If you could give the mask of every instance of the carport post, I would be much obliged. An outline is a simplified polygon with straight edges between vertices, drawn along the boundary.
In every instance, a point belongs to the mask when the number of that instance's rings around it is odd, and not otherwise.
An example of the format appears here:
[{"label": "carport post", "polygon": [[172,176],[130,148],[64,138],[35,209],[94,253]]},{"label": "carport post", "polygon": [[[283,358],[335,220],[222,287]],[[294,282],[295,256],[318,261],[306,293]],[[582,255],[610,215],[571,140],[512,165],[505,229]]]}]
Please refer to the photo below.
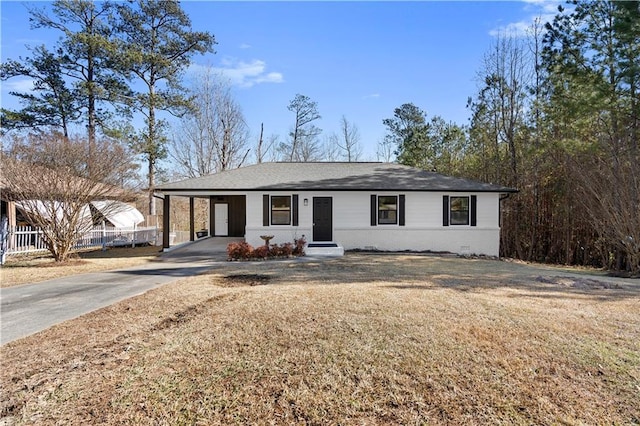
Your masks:
[{"label": "carport post", "polygon": [[195,229],[194,216],[194,197],[190,197],[189,200],[189,223],[190,241],[194,241],[195,240],[195,236],[194,234],[195,232],[194,227]]},{"label": "carport post", "polygon": [[163,248],[168,249],[170,245],[169,243],[170,239],[170,196],[165,194],[163,201]]},{"label": "carport post", "polygon": [[210,196],[209,201],[209,236],[215,236],[215,200],[213,196]]}]

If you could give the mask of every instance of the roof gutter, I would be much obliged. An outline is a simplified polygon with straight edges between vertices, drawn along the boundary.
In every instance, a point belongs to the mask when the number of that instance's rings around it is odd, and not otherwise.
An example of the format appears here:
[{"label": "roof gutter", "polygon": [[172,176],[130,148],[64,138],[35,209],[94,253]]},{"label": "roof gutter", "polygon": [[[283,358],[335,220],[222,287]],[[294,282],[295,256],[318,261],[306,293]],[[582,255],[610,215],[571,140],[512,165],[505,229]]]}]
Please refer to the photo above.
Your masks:
[{"label": "roof gutter", "polygon": [[[364,188],[309,188],[292,186],[290,187],[274,187],[252,188],[172,188],[162,189],[163,193],[168,194],[175,192],[188,192],[192,193],[213,192],[253,192],[276,191],[305,191],[328,192],[351,192],[374,191],[399,192],[433,192],[456,193],[505,193],[505,189],[476,189],[470,188],[466,189],[446,188],[424,189],[390,188],[380,188],[376,187]],[[509,192],[515,193],[520,191],[515,190]]]}]

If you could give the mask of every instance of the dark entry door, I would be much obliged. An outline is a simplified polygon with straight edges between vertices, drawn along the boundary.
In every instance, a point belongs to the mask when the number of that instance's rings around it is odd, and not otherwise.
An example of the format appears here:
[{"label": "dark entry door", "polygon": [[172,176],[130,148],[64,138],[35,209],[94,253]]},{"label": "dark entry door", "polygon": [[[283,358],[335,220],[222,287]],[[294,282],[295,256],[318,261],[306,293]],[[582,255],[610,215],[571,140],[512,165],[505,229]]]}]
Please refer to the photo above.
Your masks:
[{"label": "dark entry door", "polygon": [[332,241],[332,197],[313,197],[313,241]]}]

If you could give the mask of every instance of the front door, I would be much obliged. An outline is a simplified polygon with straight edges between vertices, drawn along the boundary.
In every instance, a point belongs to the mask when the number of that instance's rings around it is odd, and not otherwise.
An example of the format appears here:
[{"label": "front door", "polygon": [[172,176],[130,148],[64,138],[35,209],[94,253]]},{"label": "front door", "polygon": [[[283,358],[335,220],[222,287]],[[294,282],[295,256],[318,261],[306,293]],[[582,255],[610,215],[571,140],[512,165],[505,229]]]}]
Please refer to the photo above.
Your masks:
[{"label": "front door", "polygon": [[228,236],[228,204],[215,204],[214,215],[215,215],[214,232],[214,236]]},{"label": "front door", "polygon": [[332,241],[332,197],[313,197],[313,241]]}]

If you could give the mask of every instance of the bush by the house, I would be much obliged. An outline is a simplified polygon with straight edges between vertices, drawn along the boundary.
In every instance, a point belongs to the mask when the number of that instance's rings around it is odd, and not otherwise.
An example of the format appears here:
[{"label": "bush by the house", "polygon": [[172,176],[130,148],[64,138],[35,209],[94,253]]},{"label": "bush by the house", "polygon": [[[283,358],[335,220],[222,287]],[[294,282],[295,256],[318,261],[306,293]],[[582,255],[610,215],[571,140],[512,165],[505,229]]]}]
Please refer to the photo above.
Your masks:
[{"label": "bush by the house", "polygon": [[250,258],[252,253],[253,253],[254,249],[251,245],[243,241],[243,242],[232,243],[228,244],[227,251],[229,260],[245,260]]},{"label": "bush by the house", "polygon": [[293,254],[293,244],[291,243],[284,243],[280,245],[275,244],[271,245],[270,251],[274,257],[291,257]]},{"label": "bush by the house", "polygon": [[299,239],[294,239],[293,256],[304,256],[305,254],[304,249],[306,244],[306,240],[303,235],[303,237]]},{"label": "bush by the house", "polygon": [[270,252],[270,247],[266,245],[261,245],[263,246],[255,247],[251,255],[251,258],[261,259],[265,259],[269,257],[270,257],[271,253]]},{"label": "bush by the house", "polygon": [[294,243],[287,242],[279,245],[275,244],[269,245],[262,245],[254,248],[249,244],[245,242],[230,243],[227,247],[228,260],[245,260],[258,259],[263,260],[271,258],[283,258],[304,256],[304,247],[307,241],[303,238],[293,240]]}]

